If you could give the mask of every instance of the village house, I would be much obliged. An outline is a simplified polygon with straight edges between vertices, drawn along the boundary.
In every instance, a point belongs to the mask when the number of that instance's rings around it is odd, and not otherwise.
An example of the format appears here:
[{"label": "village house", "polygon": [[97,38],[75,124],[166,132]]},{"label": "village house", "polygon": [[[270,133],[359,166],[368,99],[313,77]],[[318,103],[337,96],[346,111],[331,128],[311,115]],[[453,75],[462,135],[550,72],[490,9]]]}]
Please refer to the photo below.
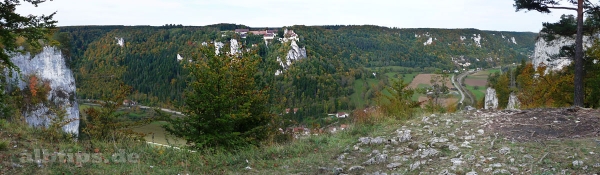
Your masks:
[{"label": "village house", "polygon": [[[290,113],[292,110],[291,108],[286,108],[285,111],[286,114]],[[296,114],[299,109],[300,108],[293,108],[293,114]]]},{"label": "village house", "polygon": [[285,29],[284,32],[283,37],[278,39],[281,43],[283,43],[294,40],[297,41],[299,41],[298,35],[292,30]]},{"label": "village house", "polygon": [[347,118],[349,115],[347,113],[343,112],[338,112],[336,115],[337,118]]},{"label": "village house", "polygon": [[349,116],[350,115],[344,112],[337,112],[339,113],[329,114],[327,115],[330,117],[345,118]]},{"label": "village house", "polygon": [[235,29],[235,33],[239,34],[241,38],[246,38],[247,36],[248,31],[249,33],[249,29]]},{"label": "village house", "polygon": [[124,100],[123,102],[123,106],[129,107],[136,106],[137,104],[137,102],[130,100]]},{"label": "village house", "polygon": [[251,31],[248,29],[237,29],[236,28],[235,33],[239,34],[242,38],[246,38],[248,33],[250,33],[254,35],[262,35],[264,40],[270,40],[274,39],[277,35],[277,30],[265,30]]}]

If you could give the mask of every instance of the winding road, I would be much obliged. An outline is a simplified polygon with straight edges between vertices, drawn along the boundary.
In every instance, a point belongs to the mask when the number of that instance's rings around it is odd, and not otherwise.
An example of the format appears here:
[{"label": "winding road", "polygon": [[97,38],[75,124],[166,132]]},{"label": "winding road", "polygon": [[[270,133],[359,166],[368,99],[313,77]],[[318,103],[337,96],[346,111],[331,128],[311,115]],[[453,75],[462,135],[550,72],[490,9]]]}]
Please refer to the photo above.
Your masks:
[{"label": "winding road", "polygon": [[[89,100],[77,99],[80,104],[83,104],[93,106],[101,106],[100,104],[89,102],[92,101],[100,101],[98,100]],[[183,113],[179,111],[175,111],[170,109],[164,108],[157,108],[160,109],[162,111],[173,114],[182,116],[184,115]],[[137,106],[141,109],[154,109],[157,107],[152,107],[140,105]],[[120,107],[123,108],[127,108],[124,106]]]},{"label": "winding road", "polygon": [[456,84],[455,79],[455,75],[453,75],[451,79],[452,81],[452,83],[454,86],[459,92],[461,96],[461,99],[459,100],[459,104],[462,104],[464,100],[465,96],[462,90],[462,88],[461,88]]},{"label": "winding road", "polygon": [[[463,106],[472,106],[474,101],[474,99],[471,94],[472,93],[468,93],[468,90],[463,86],[462,85],[463,80],[466,76],[470,74],[475,73],[475,71],[469,71],[459,74],[457,80],[453,74],[452,81],[453,85],[455,86],[461,95],[461,100],[460,98],[459,104],[463,104]],[[468,99],[470,100],[468,100],[469,104],[464,104],[465,95]],[[458,81],[458,85],[457,83]]]}]

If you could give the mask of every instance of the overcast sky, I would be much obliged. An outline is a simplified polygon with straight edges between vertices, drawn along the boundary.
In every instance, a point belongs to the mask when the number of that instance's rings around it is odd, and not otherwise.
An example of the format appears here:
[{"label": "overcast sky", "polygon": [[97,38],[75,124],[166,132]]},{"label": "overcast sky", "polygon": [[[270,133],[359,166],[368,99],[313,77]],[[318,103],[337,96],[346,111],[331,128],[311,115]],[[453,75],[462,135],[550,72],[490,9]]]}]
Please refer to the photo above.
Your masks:
[{"label": "overcast sky", "polygon": [[390,27],[409,28],[475,28],[485,30],[539,32],[542,26],[542,22],[557,22],[561,14],[569,13],[575,14],[567,10],[556,10],[551,14],[541,14],[534,11],[528,12],[522,11],[516,12],[513,6],[514,0],[54,0],[41,4],[37,8],[30,5],[24,5],[17,7],[17,12],[23,15],[33,14],[37,15],[50,13],[57,11],[55,18],[60,26],[87,25],[149,25],[158,26],[166,24],[172,24],[195,25],[199,26],[220,23],[230,23],[243,24],[252,27],[277,27],[297,25],[362,25],[366,24]]}]

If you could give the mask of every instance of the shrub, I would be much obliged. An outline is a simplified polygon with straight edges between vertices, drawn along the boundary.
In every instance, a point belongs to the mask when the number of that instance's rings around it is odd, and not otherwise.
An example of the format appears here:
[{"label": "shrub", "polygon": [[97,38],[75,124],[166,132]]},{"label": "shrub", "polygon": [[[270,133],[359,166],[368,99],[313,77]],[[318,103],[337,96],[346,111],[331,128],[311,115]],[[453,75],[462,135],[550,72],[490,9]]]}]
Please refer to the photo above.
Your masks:
[{"label": "shrub", "polygon": [[408,84],[403,82],[403,79],[398,81],[393,81],[391,86],[386,88],[391,95],[386,95],[382,93],[378,93],[378,97],[376,101],[381,111],[386,115],[395,117],[398,119],[405,120],[410,118],[414,115],[415,111],[414,109],[419,107],[420,103],[411,99],[416,90],[408,87]]}]

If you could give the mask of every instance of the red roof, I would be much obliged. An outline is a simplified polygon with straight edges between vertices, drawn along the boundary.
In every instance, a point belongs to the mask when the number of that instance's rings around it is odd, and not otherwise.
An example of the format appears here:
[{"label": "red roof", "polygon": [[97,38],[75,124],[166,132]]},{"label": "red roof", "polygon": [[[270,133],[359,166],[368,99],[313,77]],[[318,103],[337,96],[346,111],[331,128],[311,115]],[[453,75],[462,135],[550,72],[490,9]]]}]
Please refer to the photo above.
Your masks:
[{"label": "red roof", "polygon": [[249,32],[249,29],[235,29],[235,32],[239,32],[237,33],[242,32]]}]

